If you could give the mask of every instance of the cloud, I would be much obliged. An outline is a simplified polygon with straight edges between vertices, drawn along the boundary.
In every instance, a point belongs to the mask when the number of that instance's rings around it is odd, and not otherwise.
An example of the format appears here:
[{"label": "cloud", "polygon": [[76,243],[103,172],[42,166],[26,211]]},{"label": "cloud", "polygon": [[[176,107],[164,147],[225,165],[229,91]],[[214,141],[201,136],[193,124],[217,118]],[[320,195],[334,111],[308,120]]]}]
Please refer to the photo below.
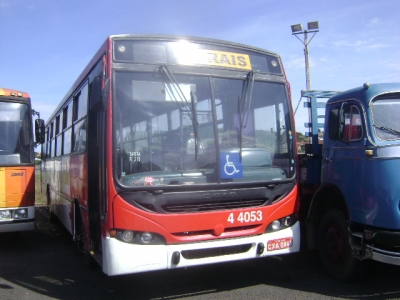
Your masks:
[{"label": "cloud", "polygon": [[366,26],[373,27],[379,25],[381,25],[381,20],[379,18],[375,17],[373,18],[369,21],[367,22]]},{"label": "cloud", "polygon": [[345,40],[341,40],[333,42],[332,46],[339,48],[350,48],[356,51],[358,51],[368,49],[376,49],[385,48],[389,46],[386,44],[378,43],[371,39],[368,40],[359,40],[353,41]]},{"label": "cloud", "polygon": [[[292,56],[287,59],[284,59],[283,62],[286,70],[287,69],[304,69],[305,67],[305,57],[303,56]],[[317,61],[311,57],[309,57],[309,65],[310,67],[314,67],[317,65]]]}]

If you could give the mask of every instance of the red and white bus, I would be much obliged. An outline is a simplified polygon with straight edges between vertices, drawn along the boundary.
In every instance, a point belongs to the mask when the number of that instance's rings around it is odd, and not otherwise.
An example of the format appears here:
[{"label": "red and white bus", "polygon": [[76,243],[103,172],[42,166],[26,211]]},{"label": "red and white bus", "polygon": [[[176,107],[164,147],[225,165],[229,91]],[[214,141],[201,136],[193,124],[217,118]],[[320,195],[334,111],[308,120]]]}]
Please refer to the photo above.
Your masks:
[{"label": "red and white bus", "polygon": [[[35,229],[35,176],[34,153],[34,146],[32,122],[32,114],[39,114],[31,109],[31,100],[29,94],[16,90],[4,88],[0,88],[0,233],[5,232],[13,232],[31,230]],[[35,126],[43,126],[36,128],[44,130],[44,124],[42,120],[36,120]]]},{"label": "red and white bus", "polygon": [[272,52],[236,43],[204,38],[150,35],[113,35],[106,40],[46,123],[46,137],[42,149],[42,190],[46,191],[51,217],[57,216],[86,253],[88,258],[99,263],[106,274],[115,275],[216,263],[298,252],[300,247],[300,225],[296,218],[298,207],[297,196],[294,124],[289,88],[280,57]]}]

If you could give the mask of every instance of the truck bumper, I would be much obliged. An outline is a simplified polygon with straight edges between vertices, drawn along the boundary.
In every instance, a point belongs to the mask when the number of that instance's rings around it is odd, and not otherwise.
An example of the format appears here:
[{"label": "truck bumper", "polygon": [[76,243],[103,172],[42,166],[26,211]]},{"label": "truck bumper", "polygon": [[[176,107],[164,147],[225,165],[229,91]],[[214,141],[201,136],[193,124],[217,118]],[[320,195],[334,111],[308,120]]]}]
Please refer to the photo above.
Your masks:
[{"label": "truck bumper", "polygon": [[[366,227],[363,232],[360,230],[351,232],[351,238],[350,242],[353,250],[353,255],[360,260],[370,259],[389,264],[396,265],[400,265],[400,232],[396,231],[389,231],[370,227]],[[358,225],[358,229],[362,226]]]},{"label": "truck bumper", "polygon": [[384,251],[386,250],[378,249],[367,245],[367,249],[372,252],[371,253],[371,259],[374,260],[385,263],[395,265],[400,265],[400,253],[396,252]]}]

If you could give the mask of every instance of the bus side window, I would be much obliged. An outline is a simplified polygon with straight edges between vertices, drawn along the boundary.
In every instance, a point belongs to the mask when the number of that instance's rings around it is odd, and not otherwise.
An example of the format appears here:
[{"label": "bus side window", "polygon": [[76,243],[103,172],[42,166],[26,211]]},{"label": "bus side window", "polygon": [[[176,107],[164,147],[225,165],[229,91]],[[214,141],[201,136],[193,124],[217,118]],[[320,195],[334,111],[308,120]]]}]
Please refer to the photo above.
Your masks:
[{"label": "bus side window", "polygon": [[73,120],[74,120],[73,139],[72,137],[73,143],[72,147],[74,152],[84,152],[86,149],[87,132],[86,123],[86,119],[88,104],[87,105],[88,97],[88,84],[86,83],[80,91],[75,95],[73,103],[74,107],[73,109],[74,113]]},{"label": "bus side window", "polygon": [[75,124],[74,128],[73,139],[74,142],[73,147],[73,152],[81,152],[85,151],[86,147],[86,119],[84,119],[79,122]]},{"label": "bus side window", "polygon": [[71,128],[68,128],[70,129],[64,131],[63,134],[63,155],[70,154],[71,150]]},{"label": "bus side window", "polygon": [[75,99],[74,108],[75,112],[74,117],[74,121],[76,121],[80,119],[85,116],[86,116],[87,112],[88,91],[88,84],[86,83],[79,93],[75,96],[74,101]]}]

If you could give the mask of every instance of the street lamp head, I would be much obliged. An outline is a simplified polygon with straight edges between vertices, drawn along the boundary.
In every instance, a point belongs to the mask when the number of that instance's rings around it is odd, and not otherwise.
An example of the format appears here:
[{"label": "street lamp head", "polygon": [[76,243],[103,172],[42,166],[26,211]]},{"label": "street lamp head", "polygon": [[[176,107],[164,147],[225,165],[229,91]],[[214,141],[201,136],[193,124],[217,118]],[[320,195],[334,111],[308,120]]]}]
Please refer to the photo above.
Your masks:
[{"label": "street lamp head", "polygon": [[[308,22],[307,26],[307,30],[303,30],[303,28],[301,24],[291,25],[292,33],[292,35],[294,35],[303,43],[305,47],[304,52],[305,56],[306,72],[306,78],[307,90],[311,90],[311,84],[309,68],[309,57],[308,46],[311,41],[315,35],[319,30],[318,21],[313,21],[315,22]],[[304,38],[304,40],[301,39],[297,36],[300,35],[303,34]],[[312,33],[312,35],[310,39],[308,39],[308,33]]]},{"label": "street lamp head", "polygon": [[293,34],[295,33],[302,32],[303,30],[302,24],[294,24],[296,25],[291,25],[291,29]]},{"label": "street lamp head", "polygon": [[315,22],[308,22],[308,28],[309,32],[310,30],[314,31],[318,31],[319,29],[318,21],[313,21]]}]

